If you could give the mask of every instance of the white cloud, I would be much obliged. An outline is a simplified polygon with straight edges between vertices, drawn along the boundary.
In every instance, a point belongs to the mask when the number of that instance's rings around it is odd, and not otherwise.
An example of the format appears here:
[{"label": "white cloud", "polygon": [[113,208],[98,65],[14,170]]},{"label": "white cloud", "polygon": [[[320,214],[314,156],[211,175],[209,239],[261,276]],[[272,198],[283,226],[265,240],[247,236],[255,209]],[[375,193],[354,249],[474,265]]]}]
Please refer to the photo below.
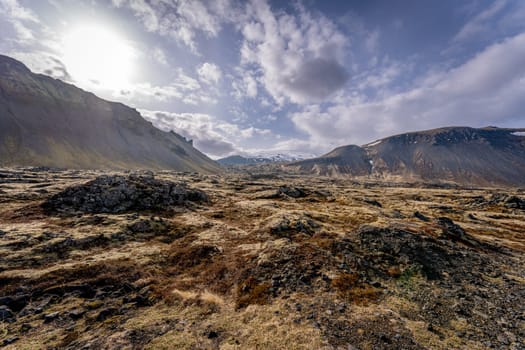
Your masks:
[{"label": "white cloud", "polygon": [[172,130],[187,138],[192,139],[196,148],[203,152],[213,156],[220,156],[224,154],[229,154],[235,150],[235,146],[229,139],[230,130],[236,127],[230,124],[221,124],[213,117],[207,114],[195,113],[174,113],[158,111],[139,110],[144,118],[152,122],[154,126],[162,130],[168,131]]},{"label": "white cloud", "polygon": [[241,153],[243,152],[242,148],[238,145],[247,139],[257,136],[266,136],[271,135],[271,131],[267,129],[261,129],[253,127],[241,128],[238,125],[223,121],[211,115],[199,113],[176,113],[160,111],[139,110],[144,118],[150,121],[158,128],[167,131],[172,130],[187,138],[194,140],[194,144],[196,148],[209,155],[215,157]]},{"label": "white cloud", "polygon": [[242,32],[247,41],[254,42],[263,42],[264,40],[264,30],[262,24],[257,22],[251,21],[244,25]]},{"label": "white cloud", "polygon": [[287,138],[287,139],[276,143],[273,147],[267,150],[268,153],[272,154],[278,153],[294,155],[294,154],[299,156],[302,158],[311,158],[320,155],[319,151],[327,147],[313,143],[309,140],[294,138]]},{"label": "white cloud", "polygon": [[141,20],[145,27],[148,31],[153,32],[159,30],[160,23],[155,10],[147,1],[143,0],[112,0],[113,5],[116,7],[122,7],[127,6],[134,12],[135,16]]},{"label": "white cloud", "polygon": [[126,90],[115,92],[114,96],[122,100],[137,102],[149,102],[153,101],[170,102],[178,101],[188,105],[213,104],[218,104],[216,89],[207,89],[196,79],[191,77],[185,73],[183,69],[177,68],[173,77],[170,79],[170,83],[166,85],[156,85],[148,82],[144,82],[132,84],[126,87]]},{"label": "white cloud", "polygon": [[44,74],[68,82],[72,82],[72,78],[69,74],[65,65],[57,56],[49,52],[37,51],[33,52],[15,51],[11,51],[8,55],[24,63],[28,68],[34,72]]},{"label": "white cloud", "polygon": [[342,87],[348,78],[345,68],[339,63],[342,59],[348,42],[347,38],[338,30],[336,24],[321,14],[314,15],[307,11],[302,6],[297,5],[298,16],[294,16],[283,13],[274,13],[268,3],[264,1],[252,1],[248,7],[249,19],[244,26],[242,31],[244,40],[241,50],[241,63],[245,70],[251,70],[271,96],[281,105],[288,101],[296,103],[304,103],[323,100]]},{"label": "white cloud", "polygon": [[159,63],[165,66],[166,66],[170,65],[168,63],[167,57],[165,53],[161,48],[157,47],[158,48],[154,48],[152,55],[155,60]]},{"label": "white cloud", "polygon": [[506,0],[496,0],[486,9],[479,13],[464,25],[456,35],[452,41],[458,42],[467,40],[474,36],[479,35],[485,32],[487,28],[486,23],[492,18],[502,11],[509,1]]},{"label": "white cloud", "polygon": [[233,78],[232,85],[232,94],[235,98],[240,99],[246,97],[253,98],[257,97],[258,91],[258,86],[257,81],[251,74],[250,70],[245,70],[239,69],[237,76]]},{"label": "white cloud", "polygon": [[7,22],[11,24],[16,33],[16,38],[11,38],[18,43],[27,43],[34,40],[34,33],[29,25],[40,24],[40,20],[36,14],[31,10],[23,6],[16,0],[0,0],[0,16],[5,18]]},{"label": "white cloud", "polygon": [[31,10],[22,6],[17,0],[0,0],[1,10],[2,12],[12,19],[32,22],[39,23],[40,21],[37,15]]},{"label": "white cloud", "polygon": [[26,26],[20,21],[12,21],[13,28],[14,28],[17,34],[17,40],[21,42],[27,42],[34,39],[34,36],[33,31]]},{"label": "white cloud", "polygon": [[465,63],[453,69],[436,73],[430,78],[423,81],[421,85],[404,91],[375,99],[352,103],[341,102],[326,108],[316,105],[307,106],[300,112],[292,114],[291,118],[296,127],[309,135],[311,143],[324,146],[325,150],[331,146],[353,143],[360,144],[398,132],[452,125],[457,125],[458,121],[462,124],[470,126],[497,125],[505,121],[522,115],[525,106],[525,32],[488,47]]},{"label": "white cloud", "polygon": [[196,37],[198,32],[212,38],[217,36],[222,26],[223,22],[227,20],[226,16],[236,11],[229,1],[220,1],[212,2],[212,5],[206,4],[199,0],[185,1],[187,0],[158,0],[154,1],[138,0],[112,0],[114,7],[124,7],[130,9],[134,14],[143,24],[148,31],[158,33],[165,36],[171,37],[190,48],[194,53],[198,53]]},{"label": "white cloud", "polygon": [[371,88],[378,92],[382,92],[382,88],[388,87],[395,83],[397,78],[403,74],[407,74],[411,67],[410,63],[392,62],[383,62],[379,64],[376,63],[372,69],[363,71],[352,78],[351,82],[352,88],[356,89],[359,91],[364,91]]},{"label": "white cloud", "polygon": [[217,84],[220,80],[222,76],[222,72],[220,68],[216,65],[212,63],[205,62],[205,63],[198,67],[197,72],[201,80],[209,84],[213,84],[211,83]]}]

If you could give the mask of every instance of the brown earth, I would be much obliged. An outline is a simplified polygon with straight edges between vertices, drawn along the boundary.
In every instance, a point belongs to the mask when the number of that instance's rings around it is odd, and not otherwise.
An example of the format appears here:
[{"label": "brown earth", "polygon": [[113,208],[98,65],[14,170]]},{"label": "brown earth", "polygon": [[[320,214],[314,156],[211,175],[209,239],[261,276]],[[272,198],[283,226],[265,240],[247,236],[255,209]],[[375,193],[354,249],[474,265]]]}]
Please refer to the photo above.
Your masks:
[{"label": "brown earth", "polygon": [[525,345],[525,194],[521,189],[465,188],[456,186],[410,185],[273,174],[249,174],[203,175],[169,172],[124,174],[83,171],[56,171],[37,169],[0,169],[0,345],[8,349],[456,349],[523,349]]}]

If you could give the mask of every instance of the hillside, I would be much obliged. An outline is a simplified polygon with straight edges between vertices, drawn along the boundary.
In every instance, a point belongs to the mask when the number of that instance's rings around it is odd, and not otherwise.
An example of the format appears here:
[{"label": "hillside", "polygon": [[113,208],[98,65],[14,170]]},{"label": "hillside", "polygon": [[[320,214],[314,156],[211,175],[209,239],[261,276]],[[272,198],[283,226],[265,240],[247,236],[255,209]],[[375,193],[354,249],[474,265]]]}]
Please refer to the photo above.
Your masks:
[{"label": "hillside", "polygon": [[168,133],[157,129],[149,122],[143,119],[137,111],[120,103],[109,102],[99,98],[93,94],[47,76],[33,73],[22,63],[6,56],[0,56],[0,166],[40,166],[82,169],[135,169],[139,168],[166,169],[181,171],[216,172],[220,171],[220,166],[196,149],[182,137],[172,132]]},{"label": "hillside", "polygon": [[353,145],[340,147],[325,155],[320,157],[293,163],[289,166],[303,172],[321,175],[362,175],[387,179],[391,178],[407,181],[452,182],[462,184],[489,185],[506,185],[521,186],[525,185],[525,137],[520,134],[525,129],[450,127],[394,135],[360,147]]}]

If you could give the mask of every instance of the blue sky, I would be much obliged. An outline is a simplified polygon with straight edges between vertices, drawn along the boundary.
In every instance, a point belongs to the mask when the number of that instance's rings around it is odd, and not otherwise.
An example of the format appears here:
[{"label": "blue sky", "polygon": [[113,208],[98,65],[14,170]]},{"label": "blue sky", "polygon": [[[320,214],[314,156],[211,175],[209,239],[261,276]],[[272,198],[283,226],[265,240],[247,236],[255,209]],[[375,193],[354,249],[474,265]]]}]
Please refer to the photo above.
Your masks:
[{"label": "blue sky", "polygon": [[439,0],[304,1],[168,0],[0,0],[0,53],[20,59],[33,70],[67,81],[107,99],[122,102],[136,108],[159,128],[175,131],[194,140],[195,147],[213,157],[241,154],[288,153],[318,155],[343,144],[364,144],[395,133],[450,125],[523,127],[525,104],[525,0]]}]

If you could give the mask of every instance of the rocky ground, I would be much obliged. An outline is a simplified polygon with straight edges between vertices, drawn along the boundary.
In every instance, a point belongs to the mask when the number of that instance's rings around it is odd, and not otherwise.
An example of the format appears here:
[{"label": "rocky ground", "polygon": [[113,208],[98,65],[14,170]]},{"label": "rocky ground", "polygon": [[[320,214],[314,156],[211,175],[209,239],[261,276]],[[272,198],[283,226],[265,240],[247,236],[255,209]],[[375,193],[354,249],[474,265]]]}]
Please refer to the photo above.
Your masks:
[{"label": "rocky ground", "polygon": [[0,345],[7,349],[434,349],[525,349],[525,193],[519,189],[490,189],[418,184],[381,183],[266,173],[233,173],[215,176],[171,172],[120,174],[36,169],[0,169]]}]

